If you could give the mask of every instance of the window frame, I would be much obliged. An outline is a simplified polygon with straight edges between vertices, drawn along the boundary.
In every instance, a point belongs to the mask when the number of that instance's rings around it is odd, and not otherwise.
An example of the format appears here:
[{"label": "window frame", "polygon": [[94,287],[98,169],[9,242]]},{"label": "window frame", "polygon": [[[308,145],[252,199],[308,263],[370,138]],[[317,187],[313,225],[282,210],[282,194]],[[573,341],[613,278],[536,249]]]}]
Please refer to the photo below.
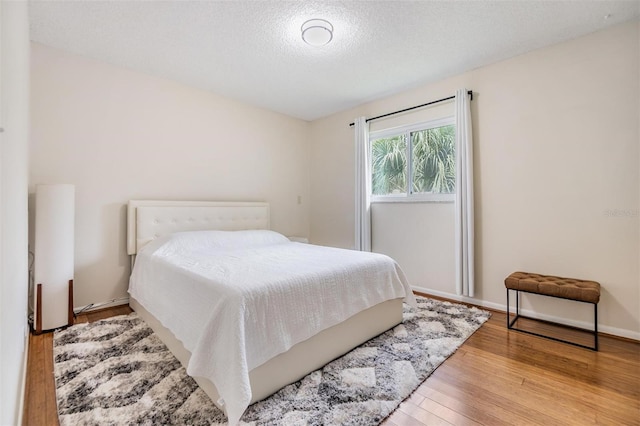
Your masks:
[{"label": "window frame", "polygon": [[413,166],[411,132],[422,131],[445,126],[452,125],[455,127],[455,117],[454,115],[437,119],[391,128],[374,131],[369,133],[369,162],[370,174],[369,178],[371,181],[373,174],[373,166],[372,162],[373,150],[373,141],[378,139],[396,136],[405,135],[407,142],[406,152],[407,164],[407,183],[406,192],[401,194],[394,194],[378,195],[370,194],[372,203],[405,203],[438,202],[451,203],[455,201],[456,193],[412,193],[413,171]]}]

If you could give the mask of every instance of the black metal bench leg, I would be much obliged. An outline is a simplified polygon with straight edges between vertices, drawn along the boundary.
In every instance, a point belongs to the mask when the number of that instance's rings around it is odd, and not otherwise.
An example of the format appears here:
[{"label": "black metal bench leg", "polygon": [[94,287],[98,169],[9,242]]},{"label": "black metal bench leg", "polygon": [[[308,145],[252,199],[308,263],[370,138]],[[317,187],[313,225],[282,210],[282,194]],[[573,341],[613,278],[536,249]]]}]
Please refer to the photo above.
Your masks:
[{"label": "black metal bench leg", "polygon": [[510,304],[509,295],[510,291],[508,287],[506,290],[507,296],[507,313],[506,318],[507,328],[510,329]]},{"label": "black metal bench leg", "polygon": [[513,326],[518,319],[519,317],[519,290],[514,290],[516,293],[516,309],[514,318],[511,321],[510,314],[510,290],[513,290],[507,288],[507,316],[506,314],[507,328],[510,329],[515,329]]},{"label": "black metal bench leg", "polygon": [[597,303],[594,303],[594,347],[595,351],[598,351],[599,346],[598,337],[598,325],[597,327],[598,322]]}]

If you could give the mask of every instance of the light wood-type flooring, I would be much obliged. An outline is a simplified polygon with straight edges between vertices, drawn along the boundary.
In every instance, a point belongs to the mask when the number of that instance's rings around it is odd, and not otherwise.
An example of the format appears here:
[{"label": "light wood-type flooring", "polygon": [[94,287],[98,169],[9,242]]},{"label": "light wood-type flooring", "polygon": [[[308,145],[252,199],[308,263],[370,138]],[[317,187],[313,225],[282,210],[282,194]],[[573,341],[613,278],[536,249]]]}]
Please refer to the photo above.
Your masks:
[{"label": "light wood-type flooring", "polygon": [[[382,425],[388,426],[451,425],[640,425],[640,343],[601,335],[599,352],[593,351],[506,329],[506,314],[501,312],[492,312],[492,317],[428,378]],[[52,353],[52,333],[30,336],[27,380],[23,424],[30,426],[57,425]],[[521,320],[519,326],[543,332],[555,332],[556,336],[576,339],[591,345],[590,339],[565,328],[559,328],[538,322]],[[130,312],[128,305],[77,316],[77,322],[89,322]]]}]

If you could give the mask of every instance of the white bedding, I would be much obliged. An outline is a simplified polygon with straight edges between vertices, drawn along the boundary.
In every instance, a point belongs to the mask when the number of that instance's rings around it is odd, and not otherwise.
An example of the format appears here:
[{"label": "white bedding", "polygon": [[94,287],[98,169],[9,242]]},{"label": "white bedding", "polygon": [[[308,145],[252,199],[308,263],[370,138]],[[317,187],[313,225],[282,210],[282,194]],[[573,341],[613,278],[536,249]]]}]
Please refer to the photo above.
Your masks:
[{"label": "white bedding", "polygon": [[415,300],[403,273],[395,261],[384,255],[291,242],[285,237],[272,231],[205,231],[177,233],[156,239],[139,250],[130,281],[129,293],[177,337],[192,354],[187,370],[188,374],[207,378],[214,383],[221,397],[220,404],[224,404],[230,424],[236,424],[251,400],[249,371],[321,331],[345,320],[358,312],[390,299],[404,297],[406,302],[415,306]]}]

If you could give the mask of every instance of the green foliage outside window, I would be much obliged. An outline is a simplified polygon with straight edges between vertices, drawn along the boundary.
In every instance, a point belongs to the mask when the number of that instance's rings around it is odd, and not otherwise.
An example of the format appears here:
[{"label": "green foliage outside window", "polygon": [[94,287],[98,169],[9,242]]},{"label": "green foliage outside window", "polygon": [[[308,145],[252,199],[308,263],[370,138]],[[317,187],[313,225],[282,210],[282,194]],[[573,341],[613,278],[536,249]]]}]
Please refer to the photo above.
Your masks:
[{"label": "green foliage outside window", "polygon": [[372,142],[372,193],[375,195],[382,195],[406,192],[406,173],[407,169],[406,148],[406,139],[405,135],[395,136],[395,137],[379,139]]},{"label": "green foliage outside window", "polygon": [[[372,195],[406,194],[408,178],[411,172],[411,193],[455,193],[455,129],[454,124],[440,127],[417,131],[386,138],[372,140]],[[407,166],[407,141],[410,137],[411,161],[411,171]]]}]

